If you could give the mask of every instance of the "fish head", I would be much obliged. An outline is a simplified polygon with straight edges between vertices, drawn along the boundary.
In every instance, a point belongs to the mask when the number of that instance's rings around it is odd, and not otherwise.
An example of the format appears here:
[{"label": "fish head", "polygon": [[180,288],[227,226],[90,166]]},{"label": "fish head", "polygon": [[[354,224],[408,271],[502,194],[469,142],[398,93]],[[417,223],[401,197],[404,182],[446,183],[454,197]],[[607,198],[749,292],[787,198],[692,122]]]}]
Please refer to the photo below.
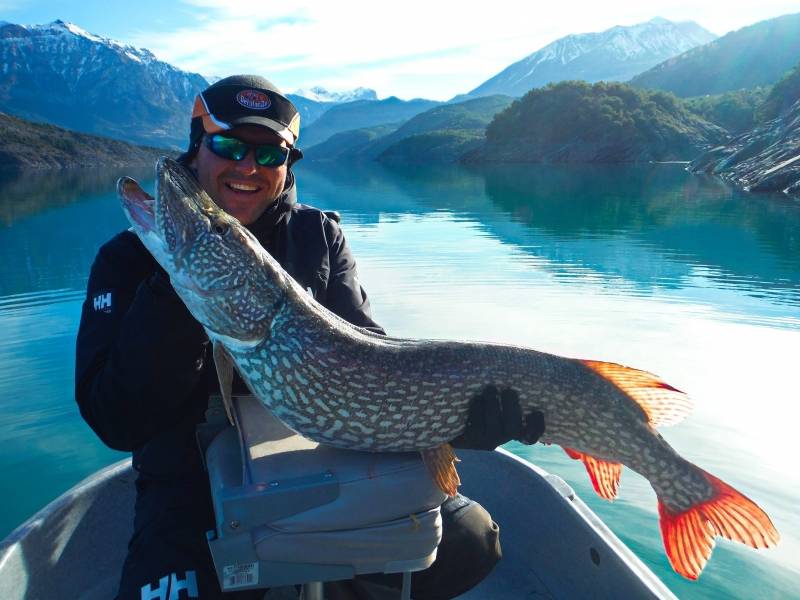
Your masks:
[{"label": "fish head", "polygon": [[239,343],[248,345],[266,338],[272,319],[280,306],[286,284],[285,275],[252,234],[236,219],[218,207],[186,168],[172,159],[162,157],[156,165],[156,197],[152,198],[132,179],[124,177],[119,180],[117,186],[123,209],[134,231],[156,260],[168,274],[172,285],[191,313],[204,327],[211,337],[232,345]]}]

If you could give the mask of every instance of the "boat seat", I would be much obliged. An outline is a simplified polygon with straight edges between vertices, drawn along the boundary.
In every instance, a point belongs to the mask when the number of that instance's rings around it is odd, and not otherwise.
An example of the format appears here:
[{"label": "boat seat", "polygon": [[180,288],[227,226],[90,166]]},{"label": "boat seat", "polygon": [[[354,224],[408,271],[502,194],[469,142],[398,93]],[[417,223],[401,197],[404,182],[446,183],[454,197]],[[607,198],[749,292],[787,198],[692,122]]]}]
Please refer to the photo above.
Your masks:
[{"label": "boat seat", "polygon": [[[224,426],[212,436],[205,453],[217,528],[208,533],[209,546],[223,591],[281,586],[348,579],[358,574],[410,572],[427,568],[434,561],[441,536],[440,504],[447,498],[430,479],[419,453],[373,453],[353,451],[321,445],[304,438],[287,428],[253,396],[234,396],[233,415],[238,427]],[[212,403],[206,418],[212,424],[224,414],[221,407]]]}]

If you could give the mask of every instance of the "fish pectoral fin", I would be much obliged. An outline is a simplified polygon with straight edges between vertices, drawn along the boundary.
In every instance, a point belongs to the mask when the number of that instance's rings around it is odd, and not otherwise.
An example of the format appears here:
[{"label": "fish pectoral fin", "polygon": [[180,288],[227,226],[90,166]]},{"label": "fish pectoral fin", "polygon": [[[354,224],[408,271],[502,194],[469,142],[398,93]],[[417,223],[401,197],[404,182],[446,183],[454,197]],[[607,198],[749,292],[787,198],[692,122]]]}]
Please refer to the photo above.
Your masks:
[{"label": "fish pectoral fin", "polygon": [[234,369],[234,364],[232,359],[222,344],[218,342],[213,342],[213,356],[219,382],[220,390],[223,399],[223,403],[229,422],[235,426],[237,425],[232,405],[232,388]]},{"label": "fish pectoral fin", "polygon": [[570,448],[563,448],[568,456],[576,460],[582,460],[589,475],[594,488],[598,495],[607,500],[612,501],[616,498],[622,469],[622,465],[618,463],[609,462],[578,451]]},{"label": "fish pectoral fin", "polygon": [[435,448],[421,451],[420,453],[430,475],[439,488],[446,494],[451,497],[456,495],[457,489],[461,482],[455,466],[455,464],[458,460],[453,448],[448,442]]},{"label": "fish pectoral fin", "polygon": [[733,541],[737,541],[754,548],[768,548],[777,544],[780,536],[767,514],[751,500],[724,482],[696,466],[713,490],[711,496],[682,510],[671,510],[659,496],[658,505],[661,533],[667,556],[674,570],[679,574],[689,579],[697,579],[708,560],[715,544],[714,536],[721,536]]},{"label": "fish pectoral fin", "polygon": [[686,394],[666,383],[652,373],[613,363],[598,361],[580,360],[583,364],[595,373],[613,384],[631,398],[644,412],[651,426],[666,426],[678,423],[686,417],[692,410],[692,403]]}]

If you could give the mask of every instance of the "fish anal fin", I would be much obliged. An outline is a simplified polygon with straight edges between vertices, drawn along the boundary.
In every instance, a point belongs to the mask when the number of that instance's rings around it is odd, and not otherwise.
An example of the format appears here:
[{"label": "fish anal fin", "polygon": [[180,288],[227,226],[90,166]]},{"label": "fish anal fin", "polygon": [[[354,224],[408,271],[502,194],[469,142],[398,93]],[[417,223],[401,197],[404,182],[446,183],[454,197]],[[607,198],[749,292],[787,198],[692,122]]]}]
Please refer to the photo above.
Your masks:
[{"label": "fish anal fin", "polygon": [[692,411],[692,403],[686,394],[666,383],[652,373],[613,363],[598,361],[581,360],[581,362],[594,372],[609,381],[629,396],[645,413],[650,424],[655,427],[673,425],[684,419]]},{"label": "fish anal fin", "polygon": [[622,468],[621,463],[615,463],[603,460],[567,447],[563,448],[568,456],[576,460],[581,460],[585,466],[595,490],[599,496],[607,500],[612,501],[616,498],[620,480]]},{"label": "fish anal fin", "polygon": [[420,453],[430,475],[439,488],[446,494],[451,497],[456,495],[457,489],[461,482],[456,469],[455,464],[458,460],[451,444],[445,443],[435,448],[421,451]]},{"label": "fish anal fin", "polygon": [[765,512],[751,500],[727,484],[707,472],[700,470],[713,490],[712,496],[681,511],[673,511],[659,498],[658,506],[662,538],[670,564],[677,573],[691,580],[697,579],[707,562],[715,545],[715,535],[743,543],[754,548],[767,548],[776,545],[781,537]]},{"label": "fish anal fin", "polygon": [[232,390],[234,371],[234,365],[232,359],[222,344],[218,342],[213,342],[213,356],[219,382],[220,390],[223,399],[223,403],[229,422],[233,425],[237,425],[232,405]]}]

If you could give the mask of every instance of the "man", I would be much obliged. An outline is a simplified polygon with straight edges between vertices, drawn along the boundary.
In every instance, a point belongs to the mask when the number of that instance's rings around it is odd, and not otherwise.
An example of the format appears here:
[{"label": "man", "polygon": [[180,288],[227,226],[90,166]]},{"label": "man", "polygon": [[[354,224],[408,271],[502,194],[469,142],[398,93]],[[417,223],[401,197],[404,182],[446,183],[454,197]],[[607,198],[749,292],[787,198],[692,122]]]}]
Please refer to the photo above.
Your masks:
[{"label": "man", "polygon": [[[83,417],[108,447],[133,452],[133,466],[138,471],[134,528],[119,587],[119,599],[167,598],[168,587],[182,598],[262,598],[263,590],[221,594],[204,534],[214,527],[209,487],[195,436],[196,426],[203,422],[210,394],[219,392],[206,335],[173,290],[167,276],[132,232],[124,231],[102,246],[92,267],[77,340],[76,397]],[[299,133],[299,112],[269,80],[254,76],[232,76],[216,82],[197,97],[192,114],[189,150],[178,159],[191,169],[215,203],[247,226],[285,269],[322,304],[353,324],[384,333],[372,319],[367,296],[357,281],[355,263],[337,221],[323,212],[297,203],[293,164],[303,155],[295,146]],[[459,496],[443,504],[444,537],[434,566],[412,577],[414,598],[449,598],[464,592],[483,578],[500,557],[497,527],[480,505]],[[461,447],[493,448],[514,437],[535,443],[544,428],[540,417],[524,421],[514,394],[490,388],[474,401],[468,428],[455,444]],[[368,597],[365,590],[399,586],[398,576],[381,576],[335,585],[330,594],[342,598]],[[247,393],[240,379],[237,391]]]}]

